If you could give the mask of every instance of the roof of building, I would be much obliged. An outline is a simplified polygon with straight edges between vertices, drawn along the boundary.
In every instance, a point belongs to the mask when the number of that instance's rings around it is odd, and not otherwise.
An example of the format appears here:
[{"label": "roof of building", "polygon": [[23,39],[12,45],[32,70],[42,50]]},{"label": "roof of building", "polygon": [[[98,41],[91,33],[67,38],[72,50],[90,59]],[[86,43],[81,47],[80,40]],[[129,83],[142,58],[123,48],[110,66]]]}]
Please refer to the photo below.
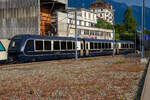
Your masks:
[{"label": "roof of building", "polygon": [[92,3],[90,8],[99,8],[108,9],[112,9],[112,5],[107,2],[106,2],[102,0],[98,0]]}]

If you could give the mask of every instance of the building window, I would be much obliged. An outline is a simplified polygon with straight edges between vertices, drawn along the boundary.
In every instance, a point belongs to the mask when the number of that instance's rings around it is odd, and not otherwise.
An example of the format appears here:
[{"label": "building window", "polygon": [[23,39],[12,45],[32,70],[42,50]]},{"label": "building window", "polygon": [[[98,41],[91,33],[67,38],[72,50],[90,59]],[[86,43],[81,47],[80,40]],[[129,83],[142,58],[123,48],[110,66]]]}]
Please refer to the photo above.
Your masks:
[{"label": "building window", "polygon": [[81,35],[81,29],[78,29],[78,35]]},{"label": "building window", "polygon": [[98,36],[99,36],[99,31],[95,31],[95,35]]},{"label": "building window", "polygon": [[87,35],[89,35],[89,30],[84,30],[84,34]]},{"label": "building window", "polygon": [[91,17],[91,13],[89,13],[89,20]]},{"label": "building window", "polygon": [[92,29],[90,32],[90,35],[94,35],[94,31]]}]

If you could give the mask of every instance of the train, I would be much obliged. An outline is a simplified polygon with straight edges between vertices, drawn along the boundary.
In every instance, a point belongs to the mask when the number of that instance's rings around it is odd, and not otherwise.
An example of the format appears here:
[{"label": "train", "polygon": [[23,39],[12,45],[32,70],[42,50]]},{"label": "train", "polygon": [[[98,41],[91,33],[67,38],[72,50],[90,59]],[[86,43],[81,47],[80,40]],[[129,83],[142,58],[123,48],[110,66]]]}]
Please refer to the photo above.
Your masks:
[{"label": "train", "polygon": [[2,62],[8,59],[8,48],[10,41],[9,39],[0,39],[0,62]]},{"label": "train", "polygon": [[[8,48],[8,59],[11,61],[27,62],[40,61],[50,60],[57,59],[75,58],[75,52],[76,46],[75,38],[71,37],[54,37],[35,35],[31,35],[28,34],[24,35],[17,35],[12,38]],[[114,51],[117,54],[125,54],[134,52],[134,42],[130,41],[124,41],[116,40],[115,42],[112,40],[91,39],[86,38],[78,38],[77,45],[77,51],[78,57],[88,57],[97,56],[112,55]]]}]

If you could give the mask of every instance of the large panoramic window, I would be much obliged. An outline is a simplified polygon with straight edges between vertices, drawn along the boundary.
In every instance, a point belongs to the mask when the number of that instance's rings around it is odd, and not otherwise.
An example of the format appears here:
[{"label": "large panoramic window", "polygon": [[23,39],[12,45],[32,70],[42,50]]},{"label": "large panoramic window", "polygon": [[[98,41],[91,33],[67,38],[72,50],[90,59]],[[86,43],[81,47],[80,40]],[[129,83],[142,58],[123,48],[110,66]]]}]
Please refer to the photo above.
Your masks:
[{"label": "large panoramic window", "polygon": [[54,41],[54,50],[60,50],[60,42],[58,41]]},{"label": "large panoramic window", "polygon": [[91,42],[90,45],[90,49],[94,49],[93,42]]},{"label": "large panoramic window", "polygon": [[45,50],[51,50],[51,41],[44,41],[44,44]]},{"label": "large panoramic window", "polygon": [[72,48],[73,46],[71,41],[67,42],[67,48],[71,50],[72,50]]},{"label": "large panoramic window", "polygon": [[36,50],[43,50],[43,41],[38,41],[40,40],[36,41],[35,40]]},{"label": "large panoramic window", "polygon": [[2,43],[0,41],[0,51],[5,51],[5,49]]},{"label": "large panoramic window", "polygon": [[98,43],[98,49],[101,49],[101,43]]},{"label": "large panoramic window", "polygon": [[67,45],[66,41],[61,41],[61,50],[66,50],[67,46],[66,43]]}]

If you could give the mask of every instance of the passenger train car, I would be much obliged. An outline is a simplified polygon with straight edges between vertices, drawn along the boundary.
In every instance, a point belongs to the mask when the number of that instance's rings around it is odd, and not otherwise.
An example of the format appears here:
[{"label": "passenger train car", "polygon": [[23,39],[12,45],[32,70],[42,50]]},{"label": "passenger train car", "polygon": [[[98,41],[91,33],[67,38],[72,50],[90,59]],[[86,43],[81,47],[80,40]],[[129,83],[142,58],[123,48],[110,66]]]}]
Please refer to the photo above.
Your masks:
[{"label": "passenger train car", "polygon": [[7,60],[7,59],[8,53],[7,55],[8,48],[10,41],[11,40],[5,39],[0,39],[0,62]]},{"label": "passenger train car", "polygon": [[[75,57],[75,38],[67,37],[53,37],[34,35],[18,35],[13,37],[9,46],[8,54],[9,60],[15,61],[14,60],[26,62],[31,61],[39,61],[55,59],[71,58]],[[84,39],[78,38],[77,47],[78,56],[80,57],[91,56],[107,55],[111,55],[113,52],[113,47],[114,45],[112,40],[106,40]],[[134,48],[134,43],[132,42],[116,41],[115,44],[117,48],[115,49],[118,54],[122,53],[126,53],[133,52]]]}]

